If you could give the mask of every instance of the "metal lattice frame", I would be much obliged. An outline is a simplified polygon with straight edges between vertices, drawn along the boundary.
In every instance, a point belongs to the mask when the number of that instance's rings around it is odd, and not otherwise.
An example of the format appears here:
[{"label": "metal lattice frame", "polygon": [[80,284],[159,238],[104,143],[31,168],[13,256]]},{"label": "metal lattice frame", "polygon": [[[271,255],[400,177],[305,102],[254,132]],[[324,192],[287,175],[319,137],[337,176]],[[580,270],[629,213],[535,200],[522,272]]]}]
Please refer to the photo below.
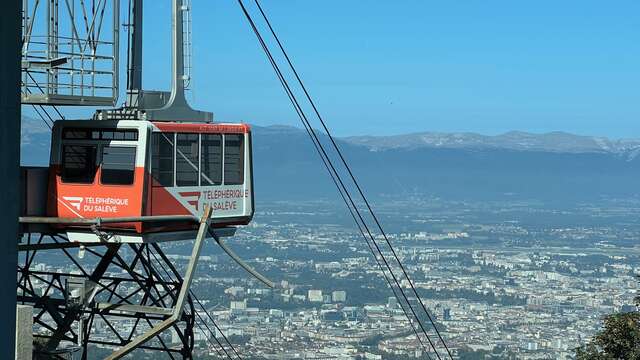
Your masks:
[{"label": "metal lattice frame", "polygon": [[[34,306],[34,334],[39,344],[37,352],[48,356],[66,345],[80,345],[82,359],[86,359],[89,345],[119,348],[131,342],[135,337],[168,318],[176,302],[183,279],[157,244],[100,245],[78,249],[86,254],[83,259],[72,253],[78,246],[60,235],[27,234],[22,245],[18,270],[18,302]],[[178,322],[171,326],[171,331],[165,331],[137,348],[162,352],[172,359],[180,358],[191,359],[194,342],[195,311],[191,297],[188,296],[185,308]],[[51,263],[51,259],[57,259],[59,270],[37,268],[35,260],[41,256],[45,262]],[[162,266],[169,270],[171,280],[159,271]],[[73,284],[79,285],[80,291],[74,292]],[[97,328],[101,329],[101,336],[96,336]],[[171,344],[171,337],[178,340]]]},{"label": "metal lattice frame", "polygon": [[118,93],[119,18],[120,7],[119,0],[23,0],[22,25],[22,103],[56,105],[75,105],[112,106],[116,104]]}]

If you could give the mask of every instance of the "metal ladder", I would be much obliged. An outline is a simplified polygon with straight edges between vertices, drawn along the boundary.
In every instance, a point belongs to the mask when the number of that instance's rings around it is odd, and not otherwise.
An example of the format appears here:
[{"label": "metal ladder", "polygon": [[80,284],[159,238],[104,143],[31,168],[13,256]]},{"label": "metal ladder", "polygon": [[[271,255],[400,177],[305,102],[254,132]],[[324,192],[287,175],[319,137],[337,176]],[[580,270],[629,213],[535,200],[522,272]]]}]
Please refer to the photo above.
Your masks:
[{"label": "metal ladder", "polygon": [[191,90],[192,68],[193,49],[192,42],[192,21],[191,0],[183,0],[182,7],[183,15],[182,19],[183,23],[183,66],[184,70],[183,74],[184,88],[186,90]]}]

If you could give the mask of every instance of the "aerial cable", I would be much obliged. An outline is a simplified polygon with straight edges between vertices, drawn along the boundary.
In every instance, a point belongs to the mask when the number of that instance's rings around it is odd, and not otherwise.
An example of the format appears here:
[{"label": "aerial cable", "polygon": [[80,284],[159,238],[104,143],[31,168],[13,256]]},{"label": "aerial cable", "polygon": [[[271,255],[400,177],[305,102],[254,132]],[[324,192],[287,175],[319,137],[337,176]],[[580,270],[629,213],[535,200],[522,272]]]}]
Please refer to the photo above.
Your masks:
[{"label": "aerial cable", "polygon": [[[214,326],[215,328],[221,335],[237,357],[241,360],[242,358],[238,353],[235,348],[224,333],[223,333],[219,327],[205,308],[201,302],[197,297],[193,291],[190,291],[191,296],[194,298],[201,308],[205,313]],[[206,321],[205,324],[206,326]]]},{"label": "aerial cable", "polygon": [[[49,129],[52,130],[52,126],[55,121],[49,113],[44,107],[43,105],[39,104],[40,105],[31,104],[31,106],[36,113]],[[42,88],[37,82],[30,72],[27,71],[27,74],[38,88],[44,95],[44,91]],[[50,105],[63,121],[65,118],[58,109],[56,105]],[[25,89],[28,94],[31,94],[32,92],[29,88],[25,86]],[[43,112],[51,123],[51,125],[44,117],[41,112]],[[37,111],[39,107],[40,111]]]},{"label": "aerial cable", "polygon": [[277,43],[288,64],[301,87],[306,97],[323,127],[333,146],[364,202],[368,210],[393,254],[396,258],[401,269],[412,289],[414,294],[418,299],[424,311],[427,315],[450,358],[452,358],[451,352],[436,326],[434,321],[422,301],[402,264],[399,260],[396,253],[389,240],[371,206],[345,159],[340,149],[336,143],[333,137],[304,84],[283,46],[261,6],[258,0],[254,1],[270,31]]},{"label": "aerial cable", "polygon": [[[223,355],[221,351],[211,342],[209,337],[207,337],[209,343],[214,349],[218,355],[218,356],[222,357]],[[213,335],[213,338],[221,349],[223,349],[223,347],[219,340]],[[204,333],[205,332],[201,324],[197,322],[196,323],[196,324],[200,330]],[[196,311],[196,314],[202,323],[204,323],[203,319],[200,316]],[[211,332],[211,329],[207,327],[207,331]],[[226,356],[230,359],[231,359],[228,355]]]},{"label": "aerial cable", "polygon": [[[397,285],[407,304],[411,310],[425,335],[429,341],[438,358],[440,358],[436,348],[430,339],[420,319],[415,312],[399,283],[385,257],[379,247],[350,195],[328,156],[325,151],[311,126],[296,100],[294,95],[290,97],[297,112],[302,113],[301,120],[306,123],[305,129],[310,130],[313,136],[318,143],[321,151],[327,158],[329,164],[341,185],[344,189],[346,194],[372,240],[389,271]],[[283,77],[269,50],[264,42],[251,17],[246,10],[241,0],[238,0],[239,3],[254,31],[264,50],[272,64],[288,95],[292,92]],[[396,261],[400,261],[396,254]],[[402,303],[401,299],[398,300]],[[299,112],[297,108],[300,108]]]},{"label": "aerial cable", "polygon": [[[322,145],[317,138],[314,138],[311,132],[310,125],[295,98],[273,58],[269,54],[269,59],[283,87],[297,114],[304,126],[305,130],[311,139],[315,149],[319,155],[336,188],[337,188],[342,199],[349,211],[351,216],[356,224],[360,233],[364,239],[385,279],[392,291],[395,298],[399,300],[402,310],[417,338],[429,359],[431,359],[427,349],[417,331],[400,298],[382,266],[374,250],[364,232],[354,212],[343,193],[343,187],[341,187],[336,179],[337,174],[334,175],[335,169],[332,171],[329,164],[327,163],[328,159],[325,159],[326,153],[324,155],[321,149]],[[268,52],[265,43],[261,41],[264,51]],[[257,36],[261,36],[258,32]]]},{"label": "aerial cable", "polygon": [[209,234],[230,258],[235,261],[238,265],[265,285],[270,288],[275,288],[276,284],[261,274],[248,264],[243,261],[229,246],[228,247],[216,233],[210,229],[207,229]]},{"label": "aerial cable", "polygon": [[[39,105],[31,104],[31,106],[35,112],[44,123],[50,130],[52,129],[52,125],[54,121],[52,118],[44,108],[43,105]],[[42,114],[38,109],[38,106],[41,110],[41,111],[45,113],[51,122],[51,124],[46,120]],[[30,94],[32,93],[30,89],[25,87],[27,93]],[[20,93],[25,94],[24,90]]]},{"label": "aerial cable", "polygon": [[[224,339],[228,346],[239,359],[243,359],[242,358],[231,343],[226,336],[217,325],[214,320],[211,316],[206,310],[198,298],[196,297],[194,292],[190,289],[189,293],[197,302],[201,309],[204,311],[208,318]],[[226,350],[219,340],[215,335],[215,333],[202,318],[200,314],[196,312],[196,314],[203,324],[208,330],[212,335],[212,336],[229,359],[233,359]],[[160,247],[156,244],[152,244],[158,253],[167,263],[167,264],[174,273],[177,273],[177,271],[173,265],[169,262],[164,253],[158,251]],[[157,257],[156,253],[150,252],[156,261],[164,271],[167,276],[172,277],[166,269],[164,265]]]},{"label": "aerial cable", "polygon": [[[31,74],[31,73],[27,71],[27,75],[30,77],[33,82],[41,92],[43,94],[45,94],[44,90],[35,79]],[[56,105],[52,104],[51,106],[58,115],[61,118],[59,119],[65,120],[65,118],[62,114],[58,109]],[[30,90],[26,89],[30,92]],[[39,106],[42,107],[42,105]]]},{"label": "aerial cable", "polygon": [[[190,288],[189,293],[203,311],[219,333],[220,333],[227,345],[233,352],[237,358],[243,360],[233,345],[219,327],[192,290]],[[199,313],[196,311],[196,315],[207,329],[220,348],[229,359],[234,359],[227,351],[220,341],[216,336],[214,331],[209,326]],[[150,253],[163,270],[168,278],[172,278],[170,274],[158,257],[155,252],[150,252]],[[160,247],[154,243],[154,248],[162,259],[166,261],[168,260],[164,254],[164,253],[158,251]],[[167,262],[167,264],[174,273],[177,273],[176,269],[171,263]],[[220,355],[220,351],[214,346],[213,347]],[[203,328],[196,322],[201,330]],[[209,343],[213,345],[210,340]]]},{"label": "aerial cable", "polygon": [[[227,351],[219,339],[215,336],[215,332],[209,327],[200,314],[196,311],[195,315],[199,318],[201,323],[205,326],[215,341],[218,345],[220,349],[216,348],[214,344],[208,339],[208,341],[214,348],[219,355],[222,356],[220,351],[221,349],[228,359],[234,359]],[[208,315],[210,320],[218,330],[223,337],[226,341],[228,345],[239,359],[242,359],[233,346],[228,340],[224,334],[217,326],[204,307],[198,299],[198,303],[202,310]],[[162,262],[158,259],[155,253],[151,252],[152,255],[156,261],[165,272],[165,273],[170,279],[171,276],[164,266]],[[195,298],[195,294],[190,289],[189,294]],[[203,330],[200,324],[197,321],[196,323],[202,332]],[[172,267],[172,271],[176,269]]]},{"label": "aerial cable", "polygon": [[[353,210],[346,199],[343,188],[336,179],[337,174],[332,171],[328,163],[329,159],[325,159],[326,153],[324,155],[320,148],[323,145],[317,142],[317,138],[314,138],[304,115],[283,76],[272,57],[268,57],[289,99],[294,106],[294,108],[312,142],[316,151],[320,157],[326,170],[327,170],[343,201],[347,207],[351,216],[356,224],[361,235],[362,235],[387,283],[391,289],[395,298],[399,301],[402,310],[417,338],[429,359],[431,358],[426,347],[421,338],[418,334],[416,329],[403,304],[402,300],[396,292],[395,288],[392,284],[381,264],[362,227]],[[265,51],[267,51],[265,44],[261,42]]]},{"label": "aerial cable", "polygon": [[[301,120],[305,123],[305,129],[311,132],[312,137],[312,141],[317,142],[322,153],[330,166],[338,181],[339,181],[351,203],[372,240],[375,246],[398,287],[404,299],[411,310],[424,333],[439,359],[440,357],[420,319],[415,312],[399,283],[385,257],[381,251],[374,238],[367,226],[358,209],[337,172],[305,115],[282,74],[279,68],[275,62],[261,35],[257,29],[252,19],[244,7],[241,1],[239,1],[244,13],[251,25],[263,48],[283,85],[288,94],[291,94],[290,99],[301,116]],[[403,299],[398,299],[401,304]]]},{"label": "aerial cable", "polygon": [[[323,145],[317,143],[315,138],[313,137],[307,124],[303,119],[304,115],[299,108],[295,104],[295,100],[289,90],[286,92],[290,100],[294,104],[294,108],[301,120],[307,133],[311,139],[315,149],[322,161],[325,168],[329,174],[332,181],[338,190],[340,195],[357,227],[360,233],[364,239],[371,253],[388,285],[391,289],[396,299],[398,299],[402,310],[418,340],[430,360],[431,358],[426,347],[418,333],[416,328],[406,310],[400,298],[382,266],[380,262],[363,229],[353,210],[346,199],[343,188],[339,185],[334,174],[331,169],[319,147]],[[285,81],[281,73],[277,70],[277,74],[281,82],[285,87]]]},{"label": "aerial cable", "polygon": [[[391,289],[393,294],[396,299],[400,300],[395,288],[391,282],[382,266],[382,265],[368,239],[364,233],[363,229],[350,206],[346,206],[349,210],[350,214],[357,226],[359,231],[364,239],[376,263],[388,285]],[[415,335],[421,346],[427,355],[428,359],[431,360],[431,357],[422,339],[419,335],[417,330],[403,303],[399,301],[400,306],[412,329]],[[345,204],[347,201],[336,181],[332,175],[332,180],[338,189],[341,196]]]},{"label": "aerial cable", "polygon": [[[49,126],[49,123],[45,121],[50,130],[52,127],[55,121],[51,115],[49,113],[44,107],[43,105],[38,105],[38,106],[42,112],[46,115],[49,120],[51,124],[51,126]],[[32,106],[37,113],[36,106],[32,105]]]},{"label": "aerial cable", "polygon": [[41,114],[36,106],[32,104],[33,105],[31,105],[33,109],[39,117],[49,129],[50,131],[52,128],[52,127],[47,121],[42,114]]},{"label": "aerial cable", "polygon": [[[220,348],[219,350],[210,340],[209,342],[216,351],[220,357],[221,356],[223,351],[227,358],[232,359],[232,358],[224,348],[224,347],[220,341],[215,335],[215,334],[198,312],[199,311],[195,311],[196,316],[197,316],[200,321],[200,323],[196,322],[196,325],[197,323],[199,329],[204,332],[201,323],[205,326],[207,330],[211,335],[212,339],[213,338]],[[193,294],[190,290],[190,293],[193,297]],[[222,352],[220,350],[221,348]]]}]

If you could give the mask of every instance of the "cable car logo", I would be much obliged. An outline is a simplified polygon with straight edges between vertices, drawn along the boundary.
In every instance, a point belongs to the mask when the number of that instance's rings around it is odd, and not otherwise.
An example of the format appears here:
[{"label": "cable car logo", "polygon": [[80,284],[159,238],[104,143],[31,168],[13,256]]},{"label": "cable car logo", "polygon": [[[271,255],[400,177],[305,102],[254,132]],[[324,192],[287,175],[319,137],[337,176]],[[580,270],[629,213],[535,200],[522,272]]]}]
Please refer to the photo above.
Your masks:
[{"label": "cable car logo", "polygon": [[79,211],[81,210],[81,205],[84,199],[83,197],[77,197],[67,196],[63,196],[63,199],[66,201],[73,207]]},{"label": "cable car logo", "polygon": [[201,191],[194,191],[190,192],[179,192],[180,195],[186,200],[188,204],[192,206],[197,210],[198,210],[199,206],[199,200],[201,195]]}]

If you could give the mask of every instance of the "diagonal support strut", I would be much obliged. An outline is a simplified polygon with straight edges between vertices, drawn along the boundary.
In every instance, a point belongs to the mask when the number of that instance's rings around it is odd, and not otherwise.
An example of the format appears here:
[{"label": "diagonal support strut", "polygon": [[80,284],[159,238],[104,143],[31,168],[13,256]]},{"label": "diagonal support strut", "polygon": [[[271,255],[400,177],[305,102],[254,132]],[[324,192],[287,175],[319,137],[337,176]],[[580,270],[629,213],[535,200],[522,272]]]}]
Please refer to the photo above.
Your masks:
[{"label": "diagonal support strut", "polygon": [[119,359],[126,355],[173,325],[180,317],[182,313],[185,301],[189,293],[190,287],[199,258],[202,246],[207,233],[211,219],[212,208],[206,204],[201,218],[199,228],[187,269],[183,278],[183,282],[175,305],[172,313],[169,317],[153,327],[143,334],[135,338],[130,342],[107,357],[106,360],[112,360]]}]

